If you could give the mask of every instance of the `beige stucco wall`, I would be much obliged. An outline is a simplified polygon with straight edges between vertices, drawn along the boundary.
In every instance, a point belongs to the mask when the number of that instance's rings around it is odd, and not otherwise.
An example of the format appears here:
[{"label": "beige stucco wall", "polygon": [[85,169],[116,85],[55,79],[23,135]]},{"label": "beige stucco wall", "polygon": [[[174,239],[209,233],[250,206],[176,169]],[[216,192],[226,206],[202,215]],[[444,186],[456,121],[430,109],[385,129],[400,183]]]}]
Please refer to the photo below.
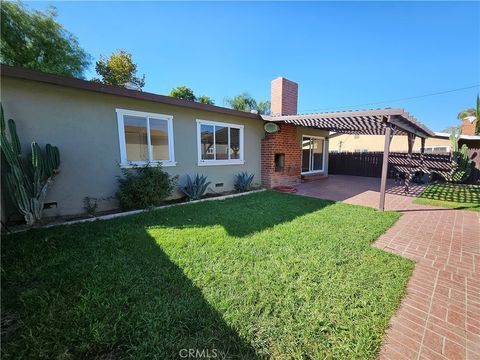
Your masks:
[{"label": "beige stucco wall", "polygon": [[[361,150],[365,149],[369,151],[383,151],[385,138],[383,135],[359,135],[357,139],[354,134],[341,134],[343,135],[333,136],[330,139],[330,151],[339,151],[341,141],[341,152],[352,152],[356,150]],[[392,141],[390,147],[390,151],[395,152],[408,152],[408,141],[406,136],[401,136],[397,135],[392,138]],[[450,141],[447,139],[427,138],[425,142],[425,147],[436,146],[447,146],[450,150]],[[421,146],[421,142],[420,138],[416,138],[413,151],[418,152]]]},{"label": "beige stucco wall", "polygon": [[[20,138],[25,152],[29,152],[30,141],[35,140],[43,147],[47,142],[59,147],[61,159],[61,171],[47,197],[47,202],[58,202],[58,208],[45,211],[47,216],[78,214],[84,212],[83,201],[85,196],[100,198],[114,196],[117,189],[117,176],[121,174],[116,162],[120,162],[120,153],[116,113],[114,109],[118,108],[164,114],[173,115],[174,150],[177,167],[164,167],[171,175],[179,175],[200,173],[208,176],[212,189],[218,192],[232,190],[234,174],[243,171],[255,174],[254,183],[260,184],[261,143],[264,133],[262,121],[204,111],[200,111],[156,103],[23,80],[2,77],[1,90],[1,98],[6,118],[13,118],[16,122]],[[245,125],[244,132],[244,165],[197,166],[197,133],[196,118],[207,120]],[[116,206],[116,201],[105,201],[100,204],[99,210],[106,210]],[[215,187],[215,183],[224,183],[224,187]]]}]

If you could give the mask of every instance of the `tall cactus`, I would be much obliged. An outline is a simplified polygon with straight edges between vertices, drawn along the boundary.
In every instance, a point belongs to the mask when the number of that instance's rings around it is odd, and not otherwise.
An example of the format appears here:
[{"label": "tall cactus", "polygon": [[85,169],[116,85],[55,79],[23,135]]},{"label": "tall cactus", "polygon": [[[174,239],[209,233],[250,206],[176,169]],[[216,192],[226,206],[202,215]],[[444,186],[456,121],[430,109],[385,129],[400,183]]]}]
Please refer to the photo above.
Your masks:
[{"label": "tall cactus", "polygon": [[456,128],[451,134],[449,138],[451,142],[452,146],[452,154],[454,154],[454,155],[458,153],[458,142],[460,138],[461,134],[461,130],[460,128]]},{"label": "tall cactus", "polygon": [[466,144],[463,144],[460,150],[457,154],[457,158],[456,162],[450,181],[456,183],[463,183],[467,181],[470,177],[472,172],[472,165],[468,155],[468,148]]},{"label": "tall cactus", "polygon": [[46,145],[45,153],[42,152],[39,146],[36,142],[32,142],[31,147],[31,160],[23,159],[21,151],[21,145],[18,137],[14,120],[9,119],[7,127],[4,118],[3,106],[0,105],[0,148],[8,164],[8,169],[5,173],[5,182],[10,196],[13,202],[19,211],[24,217],[27,224],[32,225],[41,219],[46,195],[53,178],[59,171],[60,160],[58,148],[49,144]]}]

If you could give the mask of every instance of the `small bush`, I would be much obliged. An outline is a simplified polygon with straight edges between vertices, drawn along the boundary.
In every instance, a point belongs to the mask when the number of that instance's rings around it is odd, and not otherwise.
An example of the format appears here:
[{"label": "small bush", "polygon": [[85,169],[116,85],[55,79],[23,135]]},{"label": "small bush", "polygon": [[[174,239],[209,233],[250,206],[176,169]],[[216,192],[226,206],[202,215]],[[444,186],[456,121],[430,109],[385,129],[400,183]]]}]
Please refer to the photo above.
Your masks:
[{"label": "small bush", "polygon": [[187,197],[189,201],[196,200],[200,199],[205,192],[210,182],[207,182],[207,176],[197,174],[193,179],[188,175],[186,175],[186,181],[184,185],[179,188]]},{"label": "small bush", "polygon": [[155,206],[159,206],[167,197],[171,195],[176,185],[178,177],[172,177],[159,166],[154,167],[147,165],[143,166],[136,166],[131,169],[122,168],[123,178],[119,178],[119,190],[116,195],[122,209],[140,209]]},{"label": "small bush", "polygon": [[250,174],[250,175],[246,172],[242,172],[240,173],[235,175],[234,186],[235,190],[238,192],[245,192],[250,190],[254,176],[254,174]]}]

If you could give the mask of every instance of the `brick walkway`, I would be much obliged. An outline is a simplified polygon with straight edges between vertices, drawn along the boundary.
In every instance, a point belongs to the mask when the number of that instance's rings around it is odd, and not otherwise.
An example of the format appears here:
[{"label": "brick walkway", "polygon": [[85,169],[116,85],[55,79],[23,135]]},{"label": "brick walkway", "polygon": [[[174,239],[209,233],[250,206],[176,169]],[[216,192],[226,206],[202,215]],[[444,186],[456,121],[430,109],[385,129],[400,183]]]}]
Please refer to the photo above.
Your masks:
[{"label": "brick walkway", "polygon": [[[386,199],[386,209],[399,211],[403,214],[399,221],[376,241],[374,246],[416,261],[415,270],[407,285],[407,292],[397,312],[391,320],[379,358],[383,360],[440,359],[480,359],[480,213],[423,206],[412,203],[413,197],[403,195],[403,189],[390,182]],[[348,176],[332,175],[328,179],[315,182],[300,184],[298,194],[342,201],[353,204],[377,207],[379,198],[379,179]],[[423,188],[417,187],[412,190],[413,194],[420,192]]]}]

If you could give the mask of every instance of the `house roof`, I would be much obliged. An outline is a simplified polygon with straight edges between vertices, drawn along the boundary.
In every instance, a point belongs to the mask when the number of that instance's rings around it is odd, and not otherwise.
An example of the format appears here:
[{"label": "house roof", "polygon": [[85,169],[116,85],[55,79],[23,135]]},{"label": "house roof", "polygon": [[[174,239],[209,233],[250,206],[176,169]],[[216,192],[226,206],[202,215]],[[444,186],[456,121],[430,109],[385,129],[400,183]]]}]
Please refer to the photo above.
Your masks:
[{"label": "house roof", "polygon": [[[480,135],[463,135],[463,134],[459,136],[461,140],[480,140]],[[437,132],[435,132],[435,138],[449,138],[451,134],[447,133]]]},{"label": "house roof", "polygon": [[27,80],[51,84],[66,87],[89,91],[99,93],[125,97],[148,101],[187,108],[207,111],[253,119],[262,120],[261,116],[257,114],[235,110],[223,107],[199,103],[197,102],[179,99],[168,96],[135,90],[125,88],[120,86],[106,85],[98,82],[90,81],[54,74],[47,73],[24,68],[0,64],[0,72],[2,77],[7,77]]},{"label": "house roof", "polygon": [[429,129],[415,118],[403,109],[399,108],[394,109],[390,108],[385,109],[355,110],[351,111],[329,112],[295,115],[281,116],[263,116],[264,120],[269,121],[291,123],[298,125],[317,128],[340,133],[347,133],[373,135],[383,135],[387,126],[395,126],[395,134],[406,134],[411,133],[424,138],[434,136],[434,132]]}]

